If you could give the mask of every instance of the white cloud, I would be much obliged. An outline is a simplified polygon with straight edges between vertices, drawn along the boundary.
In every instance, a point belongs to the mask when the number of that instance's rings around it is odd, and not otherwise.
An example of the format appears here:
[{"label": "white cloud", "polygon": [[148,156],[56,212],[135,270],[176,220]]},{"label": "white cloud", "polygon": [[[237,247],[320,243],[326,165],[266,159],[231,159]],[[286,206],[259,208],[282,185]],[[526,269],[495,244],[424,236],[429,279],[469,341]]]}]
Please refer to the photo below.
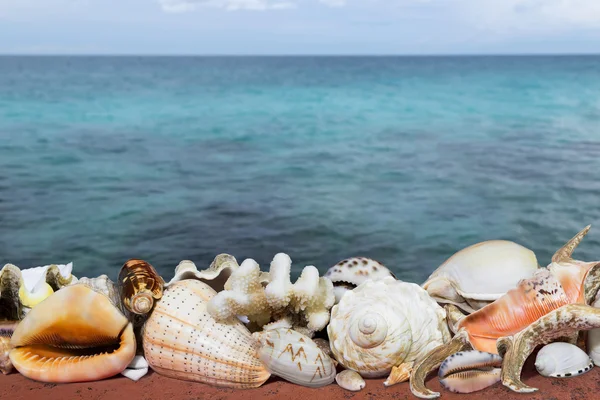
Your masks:
[{"label": "white cloud", "polygon": [[228,10],[258,10],[295,8],[295,3],[285,0],[158,0],[158,2],[164,11],[175,13],[192,11],[200,7],[211,7],[222,8]]},{"label": "white cloud", "polygon": [[346,5],[346,0],[320,0],[320,2],[331,7],[341,7]]}]

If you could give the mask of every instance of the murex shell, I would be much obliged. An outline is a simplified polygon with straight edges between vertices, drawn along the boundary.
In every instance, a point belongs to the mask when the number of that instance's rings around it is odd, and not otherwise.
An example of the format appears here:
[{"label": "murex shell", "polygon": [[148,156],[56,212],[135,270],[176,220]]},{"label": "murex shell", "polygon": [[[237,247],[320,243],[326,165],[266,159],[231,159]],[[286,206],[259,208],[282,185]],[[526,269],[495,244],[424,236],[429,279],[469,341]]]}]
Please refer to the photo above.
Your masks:
[{"label": "murex shell", "polygon": [[336,369],[332,359],[320,349],[318,345],[308,337],[291,329],[280,328],[254,333],[253,336],[260,341],[261,346],[258,354],[260,359],[272,374],[283,378],[293,383],[304,386],[316,388],[330,384],[335,380]]},{"label": "murex shell", "polygon": [[409,363],[419,359],[436,347],[449,341],[450,335],[446,322],[446,313],[421,287],[415,284],[398,281],[389,277],[379,281],[368,281],[343,296],[339,304],[332,308],[331,321],[327,329],[332,351],[335,357],[344,367],[358,372],[364,377],[378,377],[388,375],[393,367],[403,363]]},{"label": "murex shell", "polygon": [[106,378],[121,373],[134,358],[136,351],[136,342],[132,325],[107,297],[84,285],[72,285],[58,291],[31,310],[15,329],[10,342],[11,348],[10,359],[15,368],[23,375],[31,379],[44,382],[59,383],[93,381]]},{"label": "murex shell", "polygon": [[508,291],[516,286],[520,280],[530,278],[538,268],[536,256],[532,251],[514,242],[502,240],[492,240],[475,244],[464,249],[453,255],[434,271],[422,286],[437,302],[453,304],[465,311],[471,313],[498,299]]},{"label": "murex shell", "polygon": [[338,303],[345,292],[354,288],[369,279],[374,280],[379,280],[388,277],[396,278],[391,271],[378,261],[369,258],[361,257],[353,257],[341,261],[329,269],[324,276],[332,281],[334,286],[335,302]]},{"label": "murex shell", "polygon": [[11,264],[6,264],[0,271],[0,319],[17,320],[22,319],[27,311],[38,304],[57,290],[78,280],[71,274],[73,265],[70,263],[65,265],[50,265],[20,270],[19,268]]},{"label": "murex shell", "polygon": [[151,368],[159,374],[178,379],[201,382],[218,386],[242,389],[259,387],[268,379],[270,374],[257,356],[258,345],[247,328],[238,319],[220,323],[214,320],[207,311],[207,302],[217,294],[210,286],[198,280],[188,279],[171,284],[164,292],[162,298],[158,301],[143,330],[143,343],[145,357]]},{"label": "murex shell", "polygon": [[126,309],[131,312],[140,315],[148,314],[154,305],[154,301],[162,297],[164,281],[151,264],[143,260],[135,259],[130,259],[121,268],[118,278],[118,286],[121,298]]},{"label": "murex shell", "polygon": [[545,346],[539,351],[535,362],[535,366],[537,370],[541,375],[549,377],[556,377],[560,378],[577,376],[587,372],[593,368],[593,362],[587,354],[578,347],[572,344],[563,342],[555,342]]}]

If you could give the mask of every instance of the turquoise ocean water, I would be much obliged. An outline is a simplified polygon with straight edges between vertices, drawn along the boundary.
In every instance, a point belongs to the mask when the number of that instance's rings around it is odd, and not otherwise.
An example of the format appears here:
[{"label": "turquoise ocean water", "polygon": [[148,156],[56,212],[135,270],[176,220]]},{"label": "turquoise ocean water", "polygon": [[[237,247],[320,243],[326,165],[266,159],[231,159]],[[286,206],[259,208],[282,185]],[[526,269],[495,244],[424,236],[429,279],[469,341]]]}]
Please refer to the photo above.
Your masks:
[{"label": "turquoise ocean water", "polygon": [[291,255],[296,273],[309,263],[323,271],[343,258],[360,255],[375,258],[393,269],[401,279],[420,282],[453,252],[479,241],[498,238],[514,240],[534,250],[544,266],[554,251],[586,224],[597,224],[576,254],[582,260],[600,260],[600,57],[537,57],[213,57],[0,57],[0,264],[11,262],[23,267],[74,261],[76,276],[107,274],[114,279],[120,266],[130,257],[141,257],[153,263],[168,280],[180,259],[190,259],[203,268],[220,252],[256,259],[266,271],[273,255],[283,251]]}]

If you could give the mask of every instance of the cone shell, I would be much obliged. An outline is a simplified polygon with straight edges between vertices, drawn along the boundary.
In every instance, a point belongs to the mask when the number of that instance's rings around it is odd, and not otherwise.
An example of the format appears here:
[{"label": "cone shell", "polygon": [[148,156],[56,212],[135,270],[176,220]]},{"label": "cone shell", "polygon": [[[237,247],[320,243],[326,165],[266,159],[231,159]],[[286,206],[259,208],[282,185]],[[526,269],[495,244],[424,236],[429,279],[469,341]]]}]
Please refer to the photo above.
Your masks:
[{"label": "cone shell", "polygon": [[256,333],[253,335],[260,341],[261,345],[259,352],[259,357],[272,374],[283,378],[295,384],[314,388],[328,385],[334,381],[336,373],[336,369],[331,358],[319,348],[319,346],[308,337],[291,329],[280,328]]},{"label": "cone shell", "polygon": [[207,311],[207,302],[217,294],[209,285],[197,280],[185,280],[171,284],[165,291],[162,298],[158,301],[143,330],[144,355],[151,368],[160,374],[177,379],[196,381],[218,386],[241,389],[258,387],[268,379],[270,374],[257,356],[258,344],[244,325],[238,320],[231,320],[223,323],[215,321]]},{"label": "cone shell", "polygon": [[154,305],[154,301],[161,298],[163,293],[164,280],[159,275],[151,264],[145,261],[137,259],[131,259],[124,264],[120,271],[118,278],[118,285],[121,298],[126,309],[133,313],[142,315],[148,313]]},{"label": "cone shell", "polygon": [[10,358],[15,368],[26,377],[39,381],[55,383],[94,381],[118,374],[125,369],[135,356],[136,344],[132,326],[107,297],[84,285],[74,285],[62,289],[51,296],[29,312],[16,328],[10,342],[13,349],[10,353]]}]

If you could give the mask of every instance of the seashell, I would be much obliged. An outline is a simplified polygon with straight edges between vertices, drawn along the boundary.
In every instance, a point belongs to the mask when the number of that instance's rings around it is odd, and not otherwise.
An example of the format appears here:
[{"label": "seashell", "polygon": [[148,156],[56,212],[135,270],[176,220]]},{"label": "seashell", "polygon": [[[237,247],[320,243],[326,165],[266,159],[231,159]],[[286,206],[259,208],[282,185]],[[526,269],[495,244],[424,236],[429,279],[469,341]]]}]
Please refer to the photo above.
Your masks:
[{"label": "seashell", "polygon": [[118,287],[122,302],[126,309],[131,312],[139,315],[143,315],[149,313],[154,305],[154,301],[162,297],[164,281],[156,271],[152,265],[145,261],[137,259],[129,259],[123,266],[120,271],[118,278]]},{"label": "seashell", "polygon": [[259,358],[271,373],[296,384],[313,388],[325,386],[333,382],[336,374],[336,369],[330,357],[326,354],[307,336],[293,330],[283,328],[254,333],[253,335],[260,343]]},{"label": "seashell", "polygon": [[136,344],[132,325],[113,305],[107,297],[84,285],[72,285],[58,291],[31,310],[16,328],[10,342],[13,348],[9,355],[14,366],[20,373],[28,378],[44,382],[59,383],[94,381],[110,377],[123,371],[135,356]]},{"label": "seashell", "polygon": [[535,254],[530,250],[514,242],[502,240],[493,240],[475,244],[457,252],[436,269],[422,286],[437,302],[453,304],[465,311],[471,313],[498,299],[508,291],[516,286],[520,280],[529,278],[539,269]]},{"label": "seashell", "polygon": [[144,353],[149,366],[158,373],[173,378],[201,382],[218,386],[242,389],[259,387],[268,379],[270,374],[257,356],[258,344],[244,325],[237,318],[221,323],[214,320],[207,311],[207,302],[217,294],[212,288],[201,281],[188,279],[171,284],[164,292],[147,321],[143,330],[143,339]]},{"label": "seashell", "polygon": [[390,373],[393,367],[414,362],[435,348],[449,341],[450,335],[446,322],[446,313],[419,285],[395,280],[392,276],[378,281],[367,281],[343,296],[339,303],[332,308],[330,324],[327,329],[332,352],[339,363],[347,369],[353,370],[365,377],[380,377]]},{"label": "seashell", "polygon": [[367,385],[361,375],[354,371],[350,370],[345,370],[336,375],[335,379],[338,385],[344,389],[351,391],[360,391]]},{"label": "seashell", "polygon": [[51,265],[20,270],[19,268],[11,264],[6,264],[0,271],[0,318],[4,318],[10,320],[19,320],[23,318],[26,312],[49,296],[55,291],[78,280],[72,274],[72,263],[64,265]]},{"label": "seashell", "polygon": [[121,300],[118,289],[113,281],[109,279],[107,275],[101,275],[101,276],[94,278],[81,277],[75,284],[85,285],[97,292],[102,294],[108,297],[115,306],[119,309],[121,309]]},{"label": "seashell", "polygon": [[561,378],[578,376],[587,372],[593,368],[594,363],[586,353],[578,347],[572,344],[563,342],[555,342],[545,346],[538,352],[535,363],[536,370],[543,376],[550,377],[556,377]]},{"label": "seashell", "polygon": [[472,351],[465,351],[456,353],[450,356],[441,364],[438,374],[441,385],[446,389],[455,393],[470,393],[484,389],[500,381],[500,376],[502,363],[502,359],[499,355],[474,350]]},{"label": "seashell", "polygon": [[326,272],[325,276],[332,281],[334,287],[335,303],[338,303],[345,292],[353,289],[364,282],[369,279],[374,280],[379,280],[388,277],[392,277],[396,279],[395,275],[391,271],[378,261],[369,258],[361,257],[353,257],[341,261]]},{"label": "seashell", "polygon": [[219,292],[224,289],[225,284],[231,275],[239,266],[234,256],[226,254],[218,254],[208,268],[201,271],[198,270],[196,266],[192,261],[186,260],[181,261],[175,270],[175,277],[165,285],[165,289],[176,282],[188,279],[197,279],[211,286],[215,291]]},{"label": "seashell", "polygon": [[[597,367],[600,365],[600,329],[593,329],[588,332],[587,337],[586,349],[589,356]],[[591,305],[596,308],[600,308],[600,298],[597,298]]]},{"label": "seashell", "polygon": [[313,341],[324,353],[331,357],[334,355],[331,351],[330,345],[328,340],[320,338],[314,338]]},{"label": "seashell", "polygon": [[9,357],[10,348],[10,339],[15,329],[18,324],[18,321],[0,321],[0,370],[3,374],[7,374],[11,372],[13,368],[12,364]]}]

